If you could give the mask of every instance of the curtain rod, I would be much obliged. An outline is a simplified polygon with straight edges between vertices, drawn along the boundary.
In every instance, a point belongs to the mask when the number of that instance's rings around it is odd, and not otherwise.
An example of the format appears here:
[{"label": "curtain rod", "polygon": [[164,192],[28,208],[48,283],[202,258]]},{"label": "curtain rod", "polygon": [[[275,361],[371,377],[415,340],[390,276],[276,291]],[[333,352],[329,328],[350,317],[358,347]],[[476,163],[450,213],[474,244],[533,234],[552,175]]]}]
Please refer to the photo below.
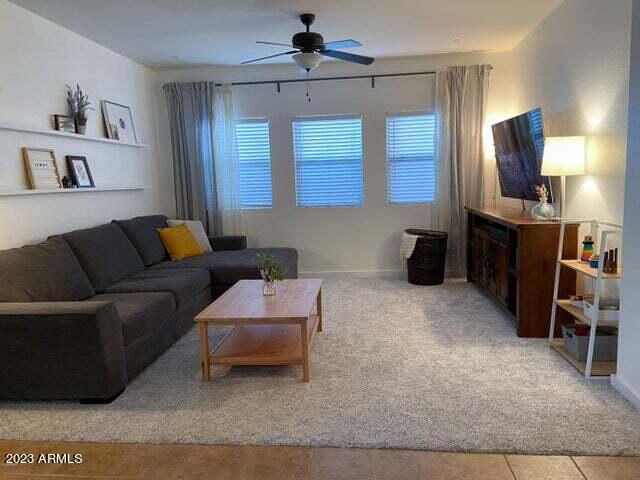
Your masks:
[{"label": "curtain rod", "polygon": [[[234,86],[251,85],[274,84],[294,83],[320,81],[342,80],[357,79],[372,79],[384,77],[409,76],[418,75],[434,75],[436,71],[427,71],[423,72],[407,72],[388,74],[357,75],[353,76],[338,76],[303,79],[270,80],[264,81],[234,82],[230,84]],[[216,86],[222,86],[222,83],[216,83]]]},{"label": "curtain rod", "polygon": [[[358,75],[348,76],[338,76],[314,78],[289,79],[281,80],[252,81],[240,82],[231,82],[232,86],[261,85],[276,84],[278,93],[280,93],[281,84],[295,83],[340,80],[365,79],[371,79],[371,84],[372,88],[375,88],[375,79],[378,78],[399,77],[423,75],[435,75],[437,71],[421,71],[417,72],[405,72],[385,74]],[[216,83],[215,85],[219,87],[223,85],[222,83]],[[491,65],[490,67],[491,71],[493,68]]]}]

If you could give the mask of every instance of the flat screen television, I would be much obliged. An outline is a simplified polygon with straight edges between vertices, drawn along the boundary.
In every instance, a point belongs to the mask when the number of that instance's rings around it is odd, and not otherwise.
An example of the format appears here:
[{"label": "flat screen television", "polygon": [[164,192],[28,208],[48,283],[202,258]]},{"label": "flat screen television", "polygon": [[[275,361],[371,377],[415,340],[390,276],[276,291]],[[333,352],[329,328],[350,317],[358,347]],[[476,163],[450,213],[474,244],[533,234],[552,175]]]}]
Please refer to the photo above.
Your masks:
[{"label": "flat screen television", "polygon": [[527,200],[538,201],[534,186],[545,184],[549,193],[548,202],[553,203],[550,177],[541,175],[541,171],[544,148],[544,132],[542,111],[539,107],[528,112],[496,124],[492,128],[500,187],[502,196],[512,198]]}]

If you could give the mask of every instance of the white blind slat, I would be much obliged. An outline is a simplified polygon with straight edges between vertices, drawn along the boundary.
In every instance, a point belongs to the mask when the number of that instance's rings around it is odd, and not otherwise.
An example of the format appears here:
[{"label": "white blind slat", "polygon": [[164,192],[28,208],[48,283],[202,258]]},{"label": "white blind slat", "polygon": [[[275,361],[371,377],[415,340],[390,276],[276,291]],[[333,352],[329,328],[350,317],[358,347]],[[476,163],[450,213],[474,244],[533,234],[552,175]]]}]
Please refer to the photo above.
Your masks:
[{"label": "white blind slat", "polygon": [[264,119],[247,119],[236,121],[236,137],[239,165],[240,201],[242,208],[261,208],[272,207],[272,187],[269,127],[269,123]]},{"label": "white blind slat", "polygon": [[362,120],[360,116],[337,116],[335,117],[298,117],[293,120],[293,132],[297,207],[307,207],[362,206],[364,202],[363,169]]},{"label": "white blind slat", "polygon": [[394,204],[407,204],[430,203],[434,202],[436,198],[436,127],[435,114],[417,114],[411,115],[401,114],[387,116],[387,158],[388,202]]}]

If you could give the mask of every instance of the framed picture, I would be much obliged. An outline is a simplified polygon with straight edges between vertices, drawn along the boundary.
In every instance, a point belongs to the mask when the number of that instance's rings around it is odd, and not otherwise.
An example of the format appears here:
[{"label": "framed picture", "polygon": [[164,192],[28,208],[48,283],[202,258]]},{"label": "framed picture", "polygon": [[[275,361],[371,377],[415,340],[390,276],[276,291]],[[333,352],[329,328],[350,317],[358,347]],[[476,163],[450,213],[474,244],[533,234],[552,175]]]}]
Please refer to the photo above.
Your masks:
[{"label": "framed picture", "polygon": [[79,188],[94,188],[95,184],[90,171],[86,157],[80,156],[66,156],[67,167],[75,185]]},{"label": "framed picture", "polygon": [[74,117],[58,114],[54,114],[54,121],[55,129],[59,131],[70,133],[77,133],[76,122]]},{"label": "framed picture", "polygon": [[108,138],[130,143],[137,143],[137,138],[133,122],[131,111],[129,107],[105,100],[102,100],[101,103],[103,115],[107,132]]},{"label": "framed picture", "polygon": [[62,188],[54,151],[50,149],[43,149],[23,147],[22,153],[29,182],[32,189],[57,189]]}]

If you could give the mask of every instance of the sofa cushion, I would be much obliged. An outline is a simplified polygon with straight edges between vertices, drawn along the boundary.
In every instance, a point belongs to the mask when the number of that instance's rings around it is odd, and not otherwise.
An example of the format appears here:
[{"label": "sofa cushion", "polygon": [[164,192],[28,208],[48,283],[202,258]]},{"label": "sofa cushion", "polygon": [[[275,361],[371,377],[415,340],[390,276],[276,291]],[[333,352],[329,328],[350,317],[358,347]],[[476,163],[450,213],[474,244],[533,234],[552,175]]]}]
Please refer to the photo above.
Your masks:
[{"label": "sofa cushion", "polygon": [[97,292],[104,292],[106,287],[144,269],[144,263],[134,247],[122,230],[116,224],[107,224],[92,228],[74,231],[61,235],[68,242]]},{"label": "sofa cushion", "polygon": [[148,266],[165,260],[167,256],[167,252],[156,229],[167,228],[167,217],[163,215],[150,215],[137,217],[127,220],[113,220],[112,222],[119,226],[123,230],[142,258],[145,266]]},{"label": "sofa cushion", "polygon": [[156,328],[177,309],[173,294],[162,292],[142,292],[140,293],[99,294],[89,299],[89,301],[108,301],[114,303],[122,322],[124,342],[126,346]]},{"label": "sofa cushion", "polygon": [[82,300],[95,294],[93,287],[68,244],[61,237],[54,237],[40,244],[0,251],[0,302],[28,302],[73,301]]},{"label": "sofa cushion", "polygon": [[205,231],[202,222],[198,220],[176,220],[168,219],[167,223],[169,227],[172,227],[184,224],[189,229],[199,245],[203,252],[211,252],[212,248],[210,240]]},{"label": "sofa cushion", "polygon": [[172,261],[176,261],[195,256],[199,256],[204,253],[190,229],[184,224],[180,224],[175,226],[159,229],[158,232],[162,241],[166,248]]},{"label": "sofa cushion", "polygon": [[205,269],[170,269],[163,270],[157,269],[146,269],[107,287],[104,293],[124,293],[147,292],[168,292],[173,294],[178,308],[179,308],[210,285],[210,277],[208,273]]},{"label": "sofa cushion", "polygon": [[260,279],[259,264],[257,254],[261,252],[272,256],[279,262],[283,264],[283,272],[286,278],[297,278],[297,251],[292,248],[250,248],[241,250],[225,251],[215,251],[198,257],[194,257],[175,262],[167,261],[154,265],[152,269],[158,270],[162,269],[207,268],[211,274],[212,283],[222,285],[232,285],[243,279]]}]

